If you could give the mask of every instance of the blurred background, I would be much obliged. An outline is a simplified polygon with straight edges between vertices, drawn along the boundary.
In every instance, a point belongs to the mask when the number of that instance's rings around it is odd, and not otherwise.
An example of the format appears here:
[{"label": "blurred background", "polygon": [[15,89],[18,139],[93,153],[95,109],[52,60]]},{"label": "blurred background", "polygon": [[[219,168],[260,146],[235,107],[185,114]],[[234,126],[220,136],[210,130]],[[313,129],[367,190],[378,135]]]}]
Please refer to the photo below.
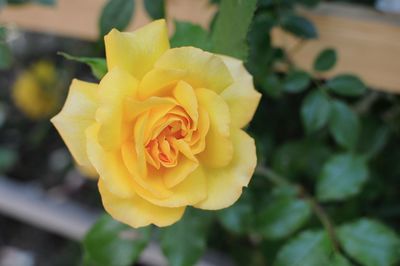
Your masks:
[{"label": "blurred background", "polygon": [[[79,57],[78,61],[88,62],[80,57],[104,57],[104,48],[101,41],[104,34],[101,19],[107,0],[0,0],[0,266],[66,265],[79,265],[82,257],[82,251],[79,242],[98,217],[102,209],[95,182],[81,169],[77,169],[68,151],[49,120],[62,106],[70,83],[73,78],[97,82],[89,66],[73,60],[67,60],[60,52]],[[324,80],[344,72],[353,72],[378,93],[389,93],[395,95],[400,92],[400,0],[311,1],[310,5],[297,6],[294,2],[290,10],[308,19],[318,31],[318,38],[301,39],[279,27],[268,28],[264,33],[272,38],[265,51],[273,51],[277,47],[283,47],[296,66],[311,72],[314,58],[326,47],[335,49],[340,58],[334,69],[316,74],[316,79]],[[208,29],[218,8],[218,1],[198,0],[166,0],[165,13],[160,16],[168,18],[170,33],[174,32],[175,26],[174,21],[187,21]],[[147,23],[157,16],[142,0],[135,0],[132,15],[126,18],[126,30],[133,30]],[[162,265],[166,263],[159,248],[156,244],[148,247],[139,260],[139,265]],[[275,100],[283,85],[270,80],[263,94]],[[288,69],[278,60],[269,63],[270,72],[280,73],[280,79]],[[220,253],[208,255],[213,259],[201,261],[205,265],[215,265],[215,257],[219,257]],[[254,126],[254,134],[262,138],[260,127]],[[300,20],[295,26],[309,30]],[[260,6],[267,6],[270,1],[260,1]],[[262,113],[258,113],[257,121],[261,121]],[[261,261],[253,265],[265,265]]]}]

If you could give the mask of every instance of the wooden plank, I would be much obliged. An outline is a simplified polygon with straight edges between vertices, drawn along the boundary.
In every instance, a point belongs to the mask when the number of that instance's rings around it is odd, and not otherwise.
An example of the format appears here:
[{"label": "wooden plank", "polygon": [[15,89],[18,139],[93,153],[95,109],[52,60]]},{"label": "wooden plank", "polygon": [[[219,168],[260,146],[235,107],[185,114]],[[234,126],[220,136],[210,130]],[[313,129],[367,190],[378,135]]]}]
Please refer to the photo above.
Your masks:
[{"label": "wooden plank", "polygon": [[[297,47],[295,52],[292,56],[296,64],[303,68],[311,69],[313,60],[319,51],[327,47],[333,47],[338,50],[339,58],[338,64],[333,71],[326,73],[322,77],[330,77],[338,73],[354,73],[359,75],[371,86],[377,89],[400,93],[400,16],[383,14],[368,8],[356,7],[349,5],[327,3],[312,11],[301,11],[315,23],[321,37],[317,40],[305,42],[301,47]],[[29,30],[45,32],[91,40],[96,39],[98,35],[97,26],[98,17],[105,0],[58,0],[58,6],[54,8],[39,6],[17,7],[8,7],[0,12],[0,23],[10,23]],[[170,23],[175,19],[191,21],[206,27],[215,12],[215,7],[208,4],[208,0],[167,0],[167,16]],[[279,30],[273,30],[273,39],[276,45],[284,46],[290,51],[299,41]],[[137,5],[134,18],[129,28],[131,30],[147,23],[149,19],[144,10],[142,0],[136,0]]]},{"label": "wooden plank", "polygon": [[[0,176],[0,214],[5,215],[48,231],[76,241],[81,241],[86,233],[98,218],[100,214],[99,210],[94,210],[86,208],[66,198],[58,197],[30,184],[20,184],[7,177]],[[151,242],[142,253],[140,257],[139,262],[145,265],[152,266],[164,266],[168,265],[167,261],[158,243]],[[199,266],[233,266],[231,259],[222,254],[209,249],[197,264]],[[1,229],[7,230],[6,227]]]},{"label": "wooden plank", "polygon": [[[63,36],[73,37],[90,40],[95,40],[98,36],[98,21],[102,8],[107,0],[58,0],[56,7],[50,7],[31,4],[26,6],[9,6],[0,11],[0,24],[9,24],[26,29],[34,31],[51,33]],[[167,0],[167,17],[170,23],[175,19],[194,22],[206,27],[211,18],[215,12],[215,7],[209,4],[207,0]],[[150,19],[144,9],[143,4],[143,0],[135,0],[136,3],[135,8],[134,18],[127,30],[133,30],[148,23]]]},{"label": "wooden plank", "polygon": [[275,44],[285,47],[289,51],[293,51],[290,56],[296,64],[303,68],[311,70],[314,58],[323,49],[329,47],[334,47],[338,52],[338,63],[336,67],[322,76],[329,77],[339,73],[354,73],[362,77],[367,84],[375,89],[400,93],[400,16],[389,15],[385,15],[369,9],[359,7],[357,8],[347,5],[322,4],[320,8],[314,11],[302,11],[304,15],[314,22],[317,27],[319,32],[319,36],[318,40],[308,41],[299,46],[299,40],[277,29],[273,31],[273,39]]}]

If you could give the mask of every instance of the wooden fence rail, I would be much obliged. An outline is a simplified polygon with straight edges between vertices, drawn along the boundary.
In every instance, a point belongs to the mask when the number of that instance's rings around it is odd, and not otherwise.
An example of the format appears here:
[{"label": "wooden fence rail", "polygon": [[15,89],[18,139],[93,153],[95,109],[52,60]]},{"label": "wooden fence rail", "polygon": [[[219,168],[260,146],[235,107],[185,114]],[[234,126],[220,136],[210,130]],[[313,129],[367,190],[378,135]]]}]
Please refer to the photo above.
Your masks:
[{"label": "wooden fence rail", "polygon": [[[337,73],[350,72],[360,75],[369,85],[377,89],[400,93],[400,16],[383,14],[370,8],[341,4],[321,4],[318,9],[311,11],[301,11],[316,24],[320,36],[318,40],[307,42],[292,55],[295,62],[301,67],[308,69],[312,66],[312,61],[319,51],[327,47],[335,47],[339,53],[339,61],[334,70],[327,73],[322,77],[329,77]],[[0,24],[12,24],[29,30],[54,33],[60,35],[92,40],[98,38],[97,21],[105,0],[59,0],[56,8],[33,5],[21,7],[8,7],[0,12]],[[215,6],[210,5],[208,0],[167,0],[167,14],[170,23],[175,19],[191,21],[206,27],[216,10]],[[142,0],[136,0],[136,9],[134,18],[129,28],[131,30],[147,23],[149,19],[144,10]],[[289,49],[299,41],[276,29],[273,33],[273,39],[276,44],[283,46]]]}]

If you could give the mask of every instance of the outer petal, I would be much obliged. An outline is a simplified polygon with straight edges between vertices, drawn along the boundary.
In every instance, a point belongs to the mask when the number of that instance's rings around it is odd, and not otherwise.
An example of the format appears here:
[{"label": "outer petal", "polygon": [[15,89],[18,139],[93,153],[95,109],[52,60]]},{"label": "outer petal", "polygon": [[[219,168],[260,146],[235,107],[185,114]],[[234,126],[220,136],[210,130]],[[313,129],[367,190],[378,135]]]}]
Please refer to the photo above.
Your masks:
[{"label": "outer petal", "polygon": [[86,150],[86,142],[85,129],[95,122],[94,118],[97,105],[97,84],[89,83],[73,79],[66,102],[63,108],[51,121],[57,129],[68,147],[77,163],[92,173],[94,169],[88,158]]},{"label": "outer petal", "polygon": [[[157,78],[157,84],[148,77],[144,81],[139,92],[139,97],[147,97],[158,94],[167,85],[174,81],[181,79],[187,82],[194,88],[206,88],[219,93],[232,84],[233,80],[229,70],[220,57],[197,48],[191,47],[172,48],[164,53],[155,64],[155,69],[151,72],[158,72],[157,75],[161,78]],[[153,86],[148,86],[149,83]]]},{"label": "outer petal", "polygon": [[220,134],[224,136],[229,136],[230,132],[230,126],[231,120],[229,107],[221,96],[210,90],[206,89],[196,89],[196,95],[199,101],[199,105],[205,109],[208,113],[210,120],[210,126],[216,130]]},{"label": "outer petal", "polygon": [[261,97],[261,94],[254,89],[253,80],[251,75],[247,71],[244,67],[241,61],[231,57],[224,56],[220,56],[228,68],[234,80],[234,83],[221,93],[221,95],[227,103],[230,109],[232,126],[241,128],[245,126],[252,118],[256,110]]},{"label": "outer petal", "polygon": [[233,154],[233,147],[229,136],[230,132],[230,117],[229,108],[221,96],[210,90],[204,89],[197,89],[196,92],[200,106],[206,110],[210,119],[210,128],[205,140],[205,150],[199,154],[199,160],[207,166],[217,168],[226,166],[231,161]]},{"label": "outer petal", "polygon": [[167,226],[179,220],[184,213],[185,207],[173,208],[162,207],[154,205],[143,199],[136,194],[129,198],[120,198],[109,191],[105,186],[102,180],[100,179],[98,184],[100,193],[102,197],[103,205],[107,212],[116,219],[135,228],[145,226],[150,224],[154,224],[158,226]]},{"label": "outer petal", "polygon": [[254,140],[243,131],[239,129],[232,129],[231,135],[234,148],[234,153],[232,161],[227,167],[220,169],[205,169],[207,177],[207,183],[208,195],[207,199],[195,205],[197,208],[213,210],[221,209],[232,205],[241,195],[243,186],[247,186],[253,174],[256,164],[256,152]]},{"label": "outer petal", "polygon": [[122,158],[118,158],[117,152],[106,152],[98,142],[99,124],[94,124],[86,130],[87,144],[87,150],[89,158],[93,165],[96,169],[100,176],[100,179],[103,179],[109,190],[121,197],[125,198],[132,197],[135,192],[135,185],[128,172],[123,166],[122,162]]},{"label": "outer petal", "polygon": [[105,36],[105,44],[108,69],[110,70],[116,66],[123,68],[139,80],[152,68],[154,63],[165,51],[169,49],[169,45],[168,34],[165,20],[157,20],[131,33],[122,33],[117,30],[113,29],[109,34]]},{"label": "outer petal", "polygon": [[122,125],[125,107],[125,99],[128,97],[133,97],[135,96],[138,83],[129,73],[119,68],[114,68],[106,74],[106,75],[101,81],[99,85],[99,107],[96,113],[96,121],[100,124],[99,135],[99,142],[106,150],[115,150],[121,146],[123,134],[122,129]]},{"label": "outer petal", "polygon": [[[157,199],[153,197],[148,197],[143,194],[143,198],[156,205],[167,207],[180,207],[189,205],[193,205],[205,199],[207,195],[206,180],[202,167],[197,167],[197,169],[192,172],[182,181],[174,187],[170,189],[173,193],[169,198],[163,199]],[[153,173],[149,173],[149,177],[157,178],[157,172]]]}]

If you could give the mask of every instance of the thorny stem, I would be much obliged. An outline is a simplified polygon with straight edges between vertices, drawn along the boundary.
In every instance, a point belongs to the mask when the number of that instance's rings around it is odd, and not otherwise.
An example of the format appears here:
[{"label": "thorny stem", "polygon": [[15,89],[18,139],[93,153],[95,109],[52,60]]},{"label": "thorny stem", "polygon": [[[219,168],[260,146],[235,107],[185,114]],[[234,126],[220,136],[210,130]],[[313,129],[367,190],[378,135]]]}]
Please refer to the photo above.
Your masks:
[{"label": "thorny stem", "polygon": [[319,203],[306,191],[304,187],[298,184],[294,184],[290,182],[285,178],[281,176],[268,167],[258,165],[256,169],[256,173],[264,177],[274,184],[278,186],[292,186],[298,188],[299,196],[302,196],[307,202],[311,208],[314,213],[320,221],[326,231],[334,249],[338,253],[340,249],[340,245],[335,232],[333,224],[328,215]]}]

